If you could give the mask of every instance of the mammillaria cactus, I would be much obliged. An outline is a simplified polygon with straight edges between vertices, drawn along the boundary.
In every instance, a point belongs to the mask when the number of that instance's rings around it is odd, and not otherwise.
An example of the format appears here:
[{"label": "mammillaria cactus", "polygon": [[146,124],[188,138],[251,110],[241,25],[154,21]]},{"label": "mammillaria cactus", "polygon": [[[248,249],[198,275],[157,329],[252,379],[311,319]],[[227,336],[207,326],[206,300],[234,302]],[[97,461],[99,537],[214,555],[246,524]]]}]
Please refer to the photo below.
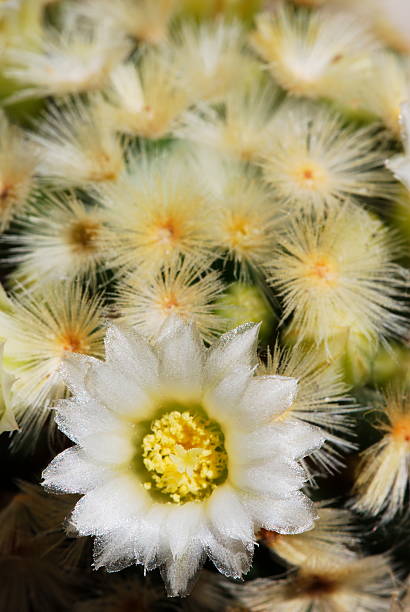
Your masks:
[{"label": "mammillaria cactus", "polygon": [[410,36],[408,3],[390,0],[18,0],[0,2],[0,367],[0,612],[117,612],[171,610],[190,612],[373,612],[405,609],[409,599],[410,461],[409,373],[410,213]]}]

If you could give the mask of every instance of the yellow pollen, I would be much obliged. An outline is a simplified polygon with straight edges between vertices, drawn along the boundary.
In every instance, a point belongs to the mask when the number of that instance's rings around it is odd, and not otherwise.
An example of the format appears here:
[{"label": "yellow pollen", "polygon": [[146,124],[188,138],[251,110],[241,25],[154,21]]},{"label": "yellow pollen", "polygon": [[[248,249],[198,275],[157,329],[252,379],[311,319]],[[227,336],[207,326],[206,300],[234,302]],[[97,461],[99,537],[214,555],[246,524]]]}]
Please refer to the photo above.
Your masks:
[{"label": "yellow pollen", "polygon": [[224,446],[224,436],[218,424],[201,415],[195,414],[188,411],[181,412],[174,410],[153,421],[150,426],[151,432],[144,436],[142,443],[142,455],[144,465],[151,479],[144,482],[144,487],[148,490],[163,494],[169,502],[181,504],[186,502],[205,499],[226,478],[227,468],[227,456]]}]

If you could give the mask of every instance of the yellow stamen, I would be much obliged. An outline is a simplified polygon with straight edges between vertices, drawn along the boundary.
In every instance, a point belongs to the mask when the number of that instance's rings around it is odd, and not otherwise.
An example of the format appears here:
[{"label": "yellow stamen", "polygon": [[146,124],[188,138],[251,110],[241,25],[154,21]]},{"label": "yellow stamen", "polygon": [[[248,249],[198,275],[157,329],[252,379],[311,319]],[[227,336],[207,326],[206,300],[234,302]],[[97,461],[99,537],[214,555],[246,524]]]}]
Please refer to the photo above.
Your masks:
[{"label": "yellow stamen", "polygon": [[219,484],[226,478],[227,466],[227,457],[224,445],[224,436],[218,424],[209,420],[204,416],[192,413],[188,411],[181,412],[174,410],[151,422],[150,428],[152,433],[145,435],[142,441],[142,455],[144,465],[149,474],[151,480],[144,483],[144,487],[148,490],[154,490],[166,496],[169,501],[176,503],[185,503],[189,501],[201,500],[209,496],[215,488]]}]

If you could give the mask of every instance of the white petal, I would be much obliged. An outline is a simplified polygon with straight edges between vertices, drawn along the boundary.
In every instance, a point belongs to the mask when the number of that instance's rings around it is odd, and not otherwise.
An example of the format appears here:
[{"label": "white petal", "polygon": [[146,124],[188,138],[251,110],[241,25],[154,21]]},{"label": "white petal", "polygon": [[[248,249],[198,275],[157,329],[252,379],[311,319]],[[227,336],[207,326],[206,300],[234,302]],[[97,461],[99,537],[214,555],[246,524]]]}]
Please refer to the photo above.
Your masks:
[{"label": "white petal", "polygon": [[[254,465],[242,465],[238,463],[234,463],[230,456],[229,471],[229,481],[237,488],[243,489],[259,493],[266,493],[278,499],[284,498],[301,488],[306,480],[305,472],[297,463],[284,460],[278,457],[269,461],[262,461],[258,464]],[[240,456],[235,460],[240,461]]]},{"label": "white petal", "polygon": [[71,517],[71,522],[80,535],[100,535],[119,528],[130,521],[135,520],[141,514],[146,503],[147,495],[138,479],[133,475],[119,474],[103,485],[91,491],[82,497],[76,505]]},{"label": "white petal", "polygon": [[57,455],[43,472],[43,486],[58,492],[75,493],[85,493],[104,483],[107,479],[111,478],[112,474],[111,470],[107,467],[94,462],[79,447],[74,446]]},{"label": "white petal", "polygon": [[94,567],[98,569],[104,566],[108,572],[112,572],[119,571],[134,563],[134,552],[135,540],[138,536],[140,523],[127,523],[125,527],[123,526],[106,534],[96,537],[94,543]]},{"label": "white petal", "polygon": [[160,377],[161,381],[167,381],[167,383],[188,390],[197,391],[201,389],[203,365],[205,351],[204,346],[196,329],[192,323],[183,322],[179,317],[170,317],[165,323],[161,329],[160,336],[156,344],[156,348],[160,359]]},{"label": "white petal", "polygon": [[218,535],[208,534],[206,542],[207,553],[217,569],[222,573],[228,577],[235,578],[241,578],[250,570],[254,547],[253,543],[246,546],[243,542]]},{"label": "white petal", "polygon": [[285,499],[273,499],[267,496],[243,495],[241,498],[243,503],[252,517],[259,527],[285,534],[292,534],[301,533],[312,528],[316,515],[313,504],[306,496],[298,492]]},{"label": "white petal", "polygon": [[206,554],[201,543],[197,540],[193,539],[189,548],[184,554],[176,559],[169,560],[166,564],[165,568],[161,571],[167,590],[168,597],[185,596],[189,590],[192,579],[206,558]]},{"label": "white petal", "polygon": [[208,500],[206,511],[215,531],[222,536],[246,542],[253,542],[254,534],[252,522],[249,516],[245,511],[235,491],[227,484],[216,488]]},{"label": "white petal", "polygon": [[222,335],[212,346],[208,352],[205,368],[207,382],[212,385],[228,374],[230,370],[235,369],[239,364],[251,370],[257,363],[256,349],[257,345],[257,340],[260,324],[247,323],[236,328]]},{"label": "white petal", "polygon": [[120,370],[107,363],[100,363],[97,367],[92,367],[87,374],[85,381],[91,395],[108,408],[119,414],[133,418],[143,419],[150,415],[152,410],[152,404],[148,394],[144,391],[143,384],[139,382],[135,376],[123,374]]},{"label": "white petal", "polygon": [[167,519],[166,527],[169,544],[171,552],[173,558],[179,557],[186,553],[199,529],[201,522],[205,520],[203,513],[203,504],[199,503],[191,502],[179,506],[171,507]]},{"label": "white petal", "polygon": [[112,325],[108,328],[105,339],[106,360],[122,372],[128,377],[135,377],[138,381],[148,387],[152,388],[156,386],[158,379],[158,359],[146,339],[131,331],[123,329],[116,325]]},{"label": "white petal", "polygon": [[131,431],[126,428],[130,427],[126,423],[122,432],[117,431],[109,432],[102,432],[97,435],[93,434],[83,438],[81,445],[86,451],[92,459],[103,464],[110,464],[118,466],[126,464],[132,461],[135,451]]},{"label": "white petal", "polygon": [[85,377],[91,365],[101,363],[98,359],[83,354],[71,353],[67,352],[60,367],[60,374],[63,380],[72,393],[80,400],[84,400],[89,399],[85,384]]},{"label": "white petal", "polygon": [[219,383],[212,387],[204,394],[203,398],[204,406],[208,414],[217,420],[223,420],[223,417],[227,417],[232,421],[238,420],[238,407],[247,388],[251,379],[252,373],[247,367],[241,367],[239,366],[222,378]]},{"label": "white petal", "polygon": [[69,400],[63,400],[57,403],[55,420],[60,430],[68,437],[75,442],[81,444],[85,437],[102,432],[109,432],[122,428],[122,425],[113,413],[112,413],[95,401],[77,402]]},{"label": "white petal", "polygon": [[163,563],[166,555],[170,554],[169,547],[166,537],[166,523],[168,515],[170,511],[170,505],[157,503],[152,505],[149,511],[144,514],[140,532],[138,537],[135,541],[135,549],[134,551],[136,563],[144,565],[146,572],[154,569]]},{"label": "white petal", "polygon": [[286,410],[294,401],[297,390],[297,380],[293,378],[278,376],[262,376],[252,378],[242,399],[241,405],[237,407],[240,414],[240,421],[245,429],[258,427],[272,419],[272,417]]},{"label": "white petal", "polygon": [[298,420],[294,419],[287,422],[282,422],[277,424],[277,430],[280,434],[282,438],[282,442],[283,454],[293,459],[297,460],[307,456],[322,446],[326,439],[326,434],[320,428]]},{"label": "white petal", "polygon": [[325,439],[320,429],[293,419],[287,421],[279,422],[262,427],[249,433],[232,428],[227,437],[225,444],[229,456],[242,458],[237,463],[245,463],[263,459],[269,460],[277,456],[298,459],[304,457],[321,446]]},{"label": "white petal", "polygon": [[386,166],[393,174],[397,180],[401,182],[410,190],[410,158],[409,154],[406,155],[397,155],[386,161]]}]

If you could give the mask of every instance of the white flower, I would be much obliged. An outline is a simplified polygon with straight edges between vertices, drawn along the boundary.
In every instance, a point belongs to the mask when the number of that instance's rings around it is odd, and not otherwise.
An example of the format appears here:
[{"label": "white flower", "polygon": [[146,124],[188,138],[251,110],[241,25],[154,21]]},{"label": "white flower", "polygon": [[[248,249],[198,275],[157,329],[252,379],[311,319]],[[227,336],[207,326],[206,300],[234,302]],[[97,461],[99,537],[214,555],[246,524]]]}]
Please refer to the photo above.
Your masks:
[{"label": "white flower", "polygon": [[45,486],[60,492],[83,493],[71,516],[71,522],[80,535],[95,535],[95,566],[117,571],[134,563],[144,565],[146,570],[161,567],[171,595],[183,594],[200,564],[209,556],[219,570],[228,576],[239,578],[249,570],[257,530],[264,528],[283,533],[298,533],[312,527],[313,514],[310,502],[300,491],[306,476],[297,461],[323,442],[319,431],[304,423],[272,420],[290,405],[296,393],[297,381],[291,378],[276,376],[254,376],[258,325],[246,324],[224,335],[209,349],[205,349],[195,328],[173,317],[165,324],[155,345],[150,345],[140,336],[112,325],[106,334],[106,362],[84,356],[70,356],[62,371],[74,397],[57,405],[57,425],[77,444],[56,457],[43,474]]},{"label": "white flower", "polygon": [[404,150],[404,154],[398,155],[386,161],[387,168],[393,173],[397,180],[401,181],[410,190],[410,103],[401,104],[400,110],[401,110],[400,116],[401,134]]}]

